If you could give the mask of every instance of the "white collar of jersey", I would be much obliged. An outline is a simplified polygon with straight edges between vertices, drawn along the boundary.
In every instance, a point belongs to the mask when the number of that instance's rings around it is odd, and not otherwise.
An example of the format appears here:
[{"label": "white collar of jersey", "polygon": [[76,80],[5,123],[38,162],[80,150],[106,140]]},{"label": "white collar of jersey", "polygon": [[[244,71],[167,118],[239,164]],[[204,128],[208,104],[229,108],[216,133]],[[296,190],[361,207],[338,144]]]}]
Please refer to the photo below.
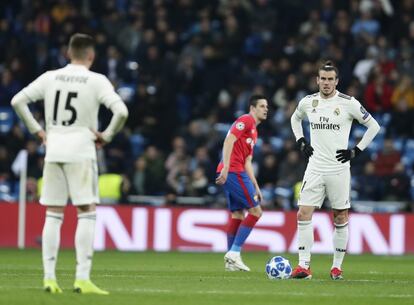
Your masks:
[{"label": "white collar of jersey", "polygon": [[70,63],[66,65],[68,66],[67,67],[71,68],[80,69],[88,70],[87,67],[81,64],[76,64]]},{"label": "white collar of jersey", "polygon": [[321,101],[329,101],[337,97],[339,92],[338,90],[335,90],[335,93],[332,97],[328,98],[323,98],[320,93],[319,91],[319,96],[321,99]]}]

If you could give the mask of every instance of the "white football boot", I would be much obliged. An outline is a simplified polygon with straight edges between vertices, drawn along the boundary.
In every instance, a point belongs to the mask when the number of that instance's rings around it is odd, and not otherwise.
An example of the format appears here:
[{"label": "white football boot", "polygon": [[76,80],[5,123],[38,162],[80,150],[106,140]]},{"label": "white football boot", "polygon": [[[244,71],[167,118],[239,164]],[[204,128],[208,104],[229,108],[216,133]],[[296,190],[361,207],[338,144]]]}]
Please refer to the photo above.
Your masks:
[{"label": "white football boot", "polygon": [[225,271],[231,272],[234,271],[240,271],[240,269],[238,269],[234,264],[228,263],[226,260],[225,262]]},{"label": "white football boot", "polygon": [[[224,259],[225,263],[228,264],[229,268],[235,268],[241,271],[250,271],[250,268],[244,264],[242,260],[239,252],[229,251],[225,254]],[[235,270],[230,270],[233,271],[237,271]]]}]

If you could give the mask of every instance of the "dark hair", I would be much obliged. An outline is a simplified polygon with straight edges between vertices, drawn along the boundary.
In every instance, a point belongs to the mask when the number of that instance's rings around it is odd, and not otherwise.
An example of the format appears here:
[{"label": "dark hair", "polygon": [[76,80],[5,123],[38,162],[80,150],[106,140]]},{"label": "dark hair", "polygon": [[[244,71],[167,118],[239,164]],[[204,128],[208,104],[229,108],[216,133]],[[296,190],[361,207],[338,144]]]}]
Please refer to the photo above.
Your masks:
[{"label": "dark hair", "polygon": [[87,49],[90,48],[94,48],[95,42],[94,44],[94,39],[89,35],[80,33],[76,33],[71,36],[69,43],[69,49],[71,56],[77,59],[81,59],[85,58]]},{"label": "dark hair", "polygon": [[258,100],[265,99],[263,100],[267,100],[267,98],[263,95],[252,95],[249,100],[249,106],[257,107],[255,106],[257,106]]},{"label": "dark hair", "polygon": [[338,78],[339,72],[337,68],[333,65],[332,61],[329,60],[327,61],[321,66],[320,67],[318,71],[318,74],[320,70],[324,71],[335,71],[336,75],[336,78]]}]

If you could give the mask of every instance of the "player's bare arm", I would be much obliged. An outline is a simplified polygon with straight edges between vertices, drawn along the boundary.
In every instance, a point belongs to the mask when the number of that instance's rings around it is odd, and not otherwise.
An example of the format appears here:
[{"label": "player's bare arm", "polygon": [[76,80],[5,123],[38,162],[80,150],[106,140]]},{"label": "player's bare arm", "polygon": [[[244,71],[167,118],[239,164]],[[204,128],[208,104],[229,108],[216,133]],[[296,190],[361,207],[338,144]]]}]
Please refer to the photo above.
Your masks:
[{"label": "player's bare arm", "polygon": [[247,174],[251,180],[254,186],[256,191],[257,201],[262,201],[263,197],[259,186],[255,177],[253,168],[252,163],[252,157],[251,155],[246,158],[245,167],[245,169]]},{"label": "player's bare arm", "polygon": [[223,165],[224,165],[219,175],[216,179],[216,184],[221,185],[222,185],[226,182],[230,165],[230,158],[233,148],[234,144],[237,140],[236,136],[231,133],[229,133],[226,138],[223,145]]}]

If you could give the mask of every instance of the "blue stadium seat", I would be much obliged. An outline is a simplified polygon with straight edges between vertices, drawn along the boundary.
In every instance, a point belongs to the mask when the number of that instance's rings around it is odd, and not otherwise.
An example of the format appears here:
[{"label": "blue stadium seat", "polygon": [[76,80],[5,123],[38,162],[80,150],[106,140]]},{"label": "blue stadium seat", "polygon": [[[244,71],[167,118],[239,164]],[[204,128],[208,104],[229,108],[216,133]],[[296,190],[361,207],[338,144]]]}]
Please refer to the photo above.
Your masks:
[{"label": "blue stadium seat", "polygon": [[12,127],[14,123],[14,113],[11,107],[0,107],[0,133],[8,133]]},{"label": "blue stadium seat", "polygon": [[270,144],[275,151],[276,152],[280,152],[282,149],[284,144],[284,140],[283,139],[279,137],[273,136],[274,137],[270,137],[269,142],[270,140]]},{"label": "blue stadium seat", "polygon": [[400,138],[397,138],[393,140],[394,142],[394,147],[397,151],[402,152],[404,148],[404,139]]},{"label": "blue stadium seat", "polygon": [[134,158],[136,158],[142,154],[145,148],[146,142],[146,140],[142,135],[138,134],[134,134],[129,137],[131,146],[132,154]]},{"label": "blue stadium seat", "polygon": [[412,175],[414,171],[413,166],[414,168],[414,139],[410,139],[406,141],[403,154],[402,157],[402,161],[406,168],[407,174]]},{"label": "blue stadium seat", "polygon": [[384,113],[382,116],[382,125],[380,126],[388,127],[388,126],[390,122],[392,117],[391,113]]},{"label": "blue stadium seat", "polygon": [[367,149],[371,154],[376,153],[382,149],[383,145],[383,139],[379,138],[374,138],[374,140],[368,145]]},{"label": "blue stadium seat", "polygon": [[132,99],[136,92],[135,87],[133,84],[127,84],[123,83],[118,86],[117,92],[121,97],[124,102],[127,103],[127,104],[132,102]]},{"label": "blue stadium seat", "polygon": [[6,181],[2,181],[4,182],[0,182],[0,201],[6,201],[8,202],[13,201],[17,199],[17,197],[13,196],[12,192],[11,191],[11,183],[10,183]]},{"label": "blue stadium seat", "polygon": [[357,144],[355,139],[351,137],[350,137],[348,145],[349,148],[351,148],[355,146]]},{"label": "blue stadium seat", "polygon": [[310,130],[309,123],[307,122],[302,124],[303,128],[303,132],[306,139],[310,139]]},{"label": "blue stadium seat", "polygon": [[217,123],[215,124],[214,125],[214,130],[217,132],[224,138],[229,130],[231,126],[231,124],[221,123]]},{"label": "blue stadium seat", "polygon": [[404,153],[401,159],[402,162],[405,166],[408,174],[411,174],[413,170],[414,160],[414,151],[412,152],[408,152]]},{"label": "blue stadium seat", "polygon": [[292,188],[281,187],[277,187],[274,189],[274,193],[275,197],[280,199],[282,205],[284,210],[289,210],[292,208],[291,205],[291,199],[294,194]]},{"label": "blue stadium seat", "polygon": [[383,141],[385,137],[386,133],[386,129],[385,127],[381,125],[381,127],[375,138],[375,139]]},{"label": "blue stadium seat", "polygon": [[411,179],[411,191],[410,189],[411,196],[411,200],[414,201],[414,175]]},{"label": "blue stadium seat", "polygon": [[414,154],[414,139],[408,139],[405,144],[404,152],[406,153],[409,152],[413,152]]},{"label": "blue stadium seat", "polygon": [[362,138],[362,137],[364,134],[366,130],[366,128],[360,125],[355,125],[357,126],[354,126],[351,132],[351,134],[352,138],[358,139],[356,138]]}]

